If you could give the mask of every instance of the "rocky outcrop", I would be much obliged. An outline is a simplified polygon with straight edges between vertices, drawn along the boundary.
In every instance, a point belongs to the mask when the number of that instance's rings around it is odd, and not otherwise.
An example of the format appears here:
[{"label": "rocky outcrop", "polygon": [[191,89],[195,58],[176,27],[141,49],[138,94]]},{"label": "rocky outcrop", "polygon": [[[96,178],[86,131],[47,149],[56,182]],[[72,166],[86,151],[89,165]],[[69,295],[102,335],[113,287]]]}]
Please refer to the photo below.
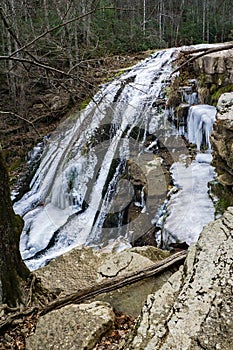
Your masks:
[{"label": "rocky outcrop", "polygon": [[[115,277],[120,277],[137,271],[169,256],[169,252],[161,250],[155,247],[145,246],[147,247],[137,247],[125,250],[117,253],[109,252],[102,253],[89,248],[74,249],[70,252],[65,254],[50,262],[48,266],[42,268],[35,271],[36,276],[41,279],[44,287],[56,294],[60,296],[68,295],[78,290],[99,284],[105,280],[109,280]],[[152,278],[138,282],[130,286],[123,287],[119,290],[104,294],[96,299],[110,303],[117,310],[136,317],[140,314],[141,309],[144,304],[148,294],[152,293],[160,288],[168,279],[175,270],[172,269],[159,275],[156,279]]]},{"label": "rocky outcrop", "polygon": [[233,49],[228,50],[220,51],[211,53],[210,53],[196,59],[193,64],[196,72],[199,72],[199,74],[205,74],[205,81],[209,83],[217,84],[218,85],[229,84],[233,82],[233,63],[232,59],[233,55]]},{"label": "rocky outcrop", "polygon": [[[40,318],[37,324],[36,332],[27,339],[26,350],[59,349],[72,349],[85,350],[92,349],[102,336],[106,332],[113,326],[114,320],[114,316],[113,309],[137,317],[140,313],[142,307],[148,295],[160,289],[177,269],[177,266],[160,274],[155,278],[151,277],[114,291],[97,297],[89,304],[71,305],[63,307],[61,309],[52,311]],[[74,249],[70,252],[65,254],[50,262],[48,266],[41,268],[34,272],[37,278],[41,280],[45,288],[60,296],[66,296],[78,290],[82,289],[108,281],[116,277],[122,277],[129,274],[150,266],[154,263],[169,256],[169,252],[161,250],[155,247],[146,246],[148,247],[137,247],[118,252],[94,251],[92,248],[86,248]]]},{"label": "rocky outcrop", "polygon": [[83,349],[87,350],[92,349],[101,336],[113,326],[114,320],[114,314],[109,304],[101,302],[94,302],[89,304],[73,305],[66,306],[59,310],[53,311],[46,315],[41,317],[38,322],[35,334],[27,339],[26,344],[26,350],[48,350],[50,349],[55,350],[68,350],[76,349],[80,350]]},{"label": "rocky outcrop", "polygon": [[226,93],[221,96],[218,102],[217,108],[218,112],[217,115],[217,119],[214,125],[214,130],[212,134],[211,141],[213,149],[213,153],[214,163],[217,172],[219,176],[218,177],[219,182],[224,186],[229,186],[232,190],[233,186],[233,92],[231,93]]},{"label": "rocky outcrop", "polygon": [[123,350],[155,350],[159,349],[168,350],[195,350],[200,349],[211,350],[215,349],[230,350],[233,342],[233,305],[232,301],[233,275],[232,265],[233,247],[233,207],[230,207],[221,219],[207,225],[202,232],[198,242],[190,248],[184,267],[174,274],[163,287],[154,294],[149,296],[140,316],[137,321],[126,343],[119,347]]},{"label": "rocky outcrop", "polygon": [[[219,46],[219,51],[215,52],[209,53],[201,57],[196,58],[193,62],[194,71],[198,81],[198,92],[200,103],[216,105],[218,100],[222,93],[229,92],[233,91],[233,63],[232,59],[233,55],[233,49],[221,50],[224,46]],[[226,48],[228,43],[225,43]]]}]

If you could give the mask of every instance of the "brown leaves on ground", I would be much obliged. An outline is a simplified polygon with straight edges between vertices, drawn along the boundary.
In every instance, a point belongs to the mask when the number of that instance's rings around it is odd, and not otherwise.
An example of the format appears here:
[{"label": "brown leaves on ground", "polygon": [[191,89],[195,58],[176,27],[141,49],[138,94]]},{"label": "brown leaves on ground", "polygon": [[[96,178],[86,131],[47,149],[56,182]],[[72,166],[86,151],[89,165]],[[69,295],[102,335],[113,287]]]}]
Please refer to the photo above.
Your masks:
[{"label": "brown leaves on ground", "polygon": [[[0,350],[24,350],[25,348],[26,337],[27,337],[34,333],[36,325],[38,319],[37,314],[34,313],[18,320],[18,324],[9,328],[6,332],[2,332],[0,335]],[[134,318],[117,311],[115,311],[115,319],[114,328],[103,337],[99,343],[95,346],[93,350],[111,350],[116,349],[120,342],[124,339],[131,327],[134,321]],[[3,315],[0,319],[0,323],[4,319]]]},{"label": "brown leaves on ground", "polygon": [[106,334],[101,340],[94,348],[93,350],[110,350],[117,349],[121,341],[125,338],[131,327],[134,321],[133,317],[122,313],[115,310],[115,318],[114,329]]},{"label": "brown leaves on ground", "polygon": [[[32,313],[32,314],[26,316],[22,316],[22,318],[17,319],[12,323],[16,324],[9,327],[4,331],[4,330],[0,332],[0,350],[9,350],[7,349],[16,350],[21,350],[25,349],[25,339],[35,331],[36,324],[38,319],[36,313]],[[1,317],[0,320],[0,325],[3,321],[4,323],[4,318],[9,317],[9,314],[5,314],[7,315]]]}]

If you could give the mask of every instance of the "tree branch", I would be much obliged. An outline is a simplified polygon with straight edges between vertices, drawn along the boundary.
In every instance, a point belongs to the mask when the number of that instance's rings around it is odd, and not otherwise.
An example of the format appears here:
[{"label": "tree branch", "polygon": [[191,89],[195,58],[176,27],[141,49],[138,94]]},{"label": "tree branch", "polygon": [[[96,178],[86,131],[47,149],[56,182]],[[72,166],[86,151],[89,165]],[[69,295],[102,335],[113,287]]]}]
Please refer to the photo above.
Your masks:
[{"label": "tree branch", "polygon": [[77,304],[85,301],[104,293],[110,292],[112,291],[134,283],[147,278],[157,275],[171,267],[175,265],[183,263],[187,255],[187,251],[181,251],[170,256],[166,258],[161,261],[155,263],[148,267],[129,274],[122,277],[116,277],[106,281],[98,285],[95,285],[82,290],[79,290],[69,295],[55,300],[46,305],[40,312],[40,315],[43,315],[55,309],[58,309],[66,305],[73,303]]},{"label": "tree branch", "polygon": [[17,117],[19,119],[24,121],[32,126],[32,127],[38,135],[40,138],[41,136],[40,134],[34,125],[33,122],[32,122],[21,116],[15,113],[7,111],[1,111],[0,109],[0,114],[7,115],[11,115]]},{"label": "tree branch", "polygon": [[73,79],[77,79],[78,78],[71,75],[70,74],[63,71],[50,66],[39,62],[39,60],[32,60],[24,58],[14,57],[10,56],[0,56],[0,60],[9,60],[16,61],[24,63],[26,63],[37,66],[38,67],[45,69],[45,70],[61,74]]}]

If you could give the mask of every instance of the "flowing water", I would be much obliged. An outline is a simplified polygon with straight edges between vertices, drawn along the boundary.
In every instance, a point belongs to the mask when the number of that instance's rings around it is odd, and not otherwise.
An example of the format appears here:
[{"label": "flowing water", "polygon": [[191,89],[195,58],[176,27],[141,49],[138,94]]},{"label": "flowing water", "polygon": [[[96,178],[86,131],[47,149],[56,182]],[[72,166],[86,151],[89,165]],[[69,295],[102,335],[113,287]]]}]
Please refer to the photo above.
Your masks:
[{"label": "flowing water", "polygon": [[[154,54],[112,82],[103,86],[84,111],[78,113],[62,124],[48,141],[36,173],[30,185],[31,190],[22,197],[14,206],[16,212],[24,217],[25,225],[20,244],[21,253],[30,269],[34,269],[44,265],[48,261],[76,246],[85,245],[93,246],[98,248],[118,242],[119,249],[126,247],[149,230],[161,220],[161,208],[166,204],[168,218],[163,227],[163,241],[170,242],[178,240],[190,243],[196,240],[204,224],[212,220],[214,213],[213,206],[207,194],[207,183],[214,177],[213,170],[209,163],[210,152],[204,155],[200,154],[195,161],[188,165],[189,153],[183,138],[168,119],[166,112],[159,102],[164,99],[172,68],[172,62],[177,55],[178,49],[168,49]],[[189,118],[189,131],[187,137],[200,149],[203,142],[209,147],[208,138],[213,122],[215,113],[212,106],[202,106],[202,111],[197,108]],[[166,198],[169,181],[164,159],[157,155],[159,148],[164,150],[174,163],[171,170],[175,185],[180,189],[167,204]],[[195,134],[195,125],[200,132]],[[198,114],[198,119],[192,117]]]}]

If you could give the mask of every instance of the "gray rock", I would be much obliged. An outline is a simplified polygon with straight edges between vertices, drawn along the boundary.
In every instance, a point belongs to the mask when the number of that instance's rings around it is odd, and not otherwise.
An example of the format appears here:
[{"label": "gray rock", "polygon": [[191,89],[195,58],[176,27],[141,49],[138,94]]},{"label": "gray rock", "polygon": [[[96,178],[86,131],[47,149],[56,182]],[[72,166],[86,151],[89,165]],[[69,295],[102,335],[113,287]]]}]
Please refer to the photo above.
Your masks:
[{"label": "gray rock", "polygon": [[[155,247],[145,246],[147,247],[140,247],[128,249],[120,253],[107,256],[99,267],[98,270],[99,275],[98,282],[108,280],[113,277],[121,277],[127,274],[135,272],[143,268],[151,265],[152,263],[165,258],[170,255],[168,251],[163,251]],[[165,272],[155,278],[149,278],[106,294],[98,297],[98,299],[110,303],[115,309],[135,317],[139,315],[148,295],[159,289],[165,283],[175,270],[174,269]]]},{"label": "gray rock", "polygon": [[233,139],[232,135],[233,129],[233,92],[231,93],[226,93],[221,96],[218,102],[217,108],[218,112],[217,115],[217,119],[214,125],[214,130],[211,137],[211,141],[213,149],[214,166],[216,166],[216,170],[219,175],[218,179],[220,183],[224,186],[233,186]]},{"label": "gray rock", "polygon": [[73,305],[66,306],[61,309],[53,311],[46,315],[40,318],[37,325],[35,334],[26,339],[26,350],[48,350],[50,349],[55,350],[87,350],[92,349],[104,333],[112,327],[114,322],[114,314],[111,307],[107,304],[102,302],[94,302],[89,304]]},{"label": "gray rock", "polygon": [[98,276],[97,272],[97,268],[94,268],[99,266],[101,259],[101,255],[96,254],[94,250],[90,248],[84,248],[83,247],[74,249],[69,252],[64,254],[53,260],[46,266],[35,271],[36,276],[41,280],[45,288],[56,294],[62,295],[66,295],[78,290],[79,289],[83,289],[90,286],[94,284]]},{"label": "gray rock", "polygon": [[199,58],[194,61],[194,68],[197,72],[204,73],[205,75],[206,82],[214,83],[218,85],[222,85],[222,83],[232,83],[233,79],[233,66],[232,57],[233,49],[229,50],[219,51],[214,53],[208,54]]},{"label": "gray rock", "polygon": [[[111,278],[123,276],[127,274],[135,272],[139,269],[146,267],[159,260],[166,258],[170,253],[151,246],[131,248],[121,252],[109,252],[101,253],[101,251],[95,251],[90,248],[85,248],[75,249],[52,261],[46,266],[35,271],[36,276],[41,279],[44,286],[49,290],[60,295],[66,295],[78,290],[100,283],[104,280],[110,280]],[[161,274],[156,278],[150,278],[125,287],[110,293],[104,294],[95,298],[109,303],[117,310],[136,317],[140,314],[141,309],[145,302],[148,295],[159,289],[168,279],[175,270],[175,268]]]},{"label": "gray rock", "polygon": [[232,259],[233,253],[233,207],[229,207],[221,219],[207,225],[202,232],[198,242],[190,248],[184,267],[174,274],[163,287],[154,294],[149,296],[140,316],[137,321],[126,343],[121,345],[119,349],[130,350],[155,350],[159,349],[166,350],[193,350],[202,349],[211,350],[215,349],[228,350],[232,349],[233,335],[233,299],[232,295],[233,281]]}]

